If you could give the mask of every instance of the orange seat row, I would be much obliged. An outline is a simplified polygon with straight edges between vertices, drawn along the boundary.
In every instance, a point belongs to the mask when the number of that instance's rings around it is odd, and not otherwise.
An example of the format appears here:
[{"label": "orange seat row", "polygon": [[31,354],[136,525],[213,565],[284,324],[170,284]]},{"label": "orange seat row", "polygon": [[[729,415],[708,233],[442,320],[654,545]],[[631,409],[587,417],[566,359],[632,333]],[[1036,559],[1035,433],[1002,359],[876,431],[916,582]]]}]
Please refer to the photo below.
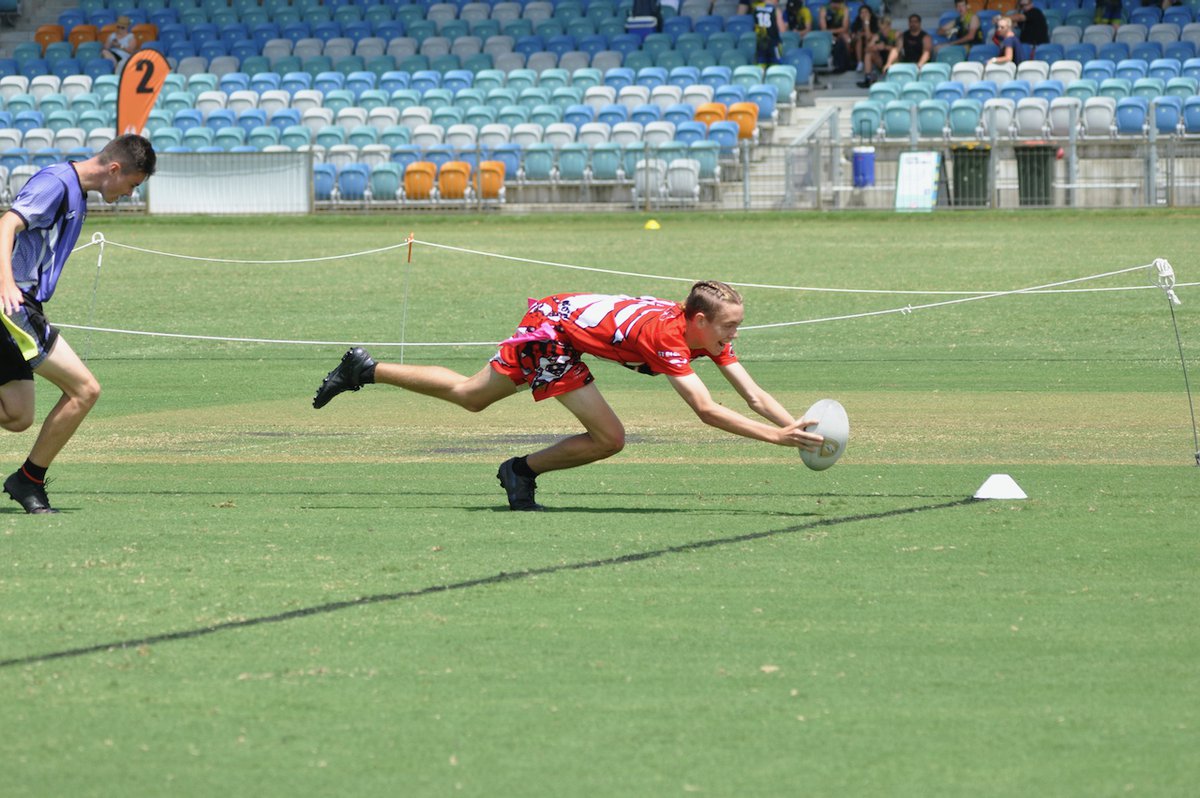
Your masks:
[{"label": "orange seat row", "polygon": [[704,122],[707,127],[718,121],[732,121],[737,123],[739,128],[739,139],[752,139],[758,123],[758,105],[752,102],[738,102],[727,107],[724,103],[710,102],[697,105],[694,114],[694,120]]},{"label": "orange seat row", "polygon": [[498,199],[505,180],[505,167],[502,161],[481,161],[477,172],[473,176],[471,164],[461,161],[450,161],[443,164],[440,170],[432,162],[420,161],[408,165],[404,173],[405,196],[409,200],[430,200],[436,185],[440,200],[465,200],[468,188],[473,188],[477,196],[483,199]]},{"label": "orange seat row", "polygon": [[[61,25],[53,24],[40,25],[35,32],[34,39],[45,51],[48,44],[67,40],[76,48],[81,42],[94,41],[105,42],[110,34],[116,30],[115,22],[99,28],[94,25],[86,24],[76,25],[68,34]],[[133,25],[132,30],[140,45],[158,39],[158,27],[150,22]]]}]

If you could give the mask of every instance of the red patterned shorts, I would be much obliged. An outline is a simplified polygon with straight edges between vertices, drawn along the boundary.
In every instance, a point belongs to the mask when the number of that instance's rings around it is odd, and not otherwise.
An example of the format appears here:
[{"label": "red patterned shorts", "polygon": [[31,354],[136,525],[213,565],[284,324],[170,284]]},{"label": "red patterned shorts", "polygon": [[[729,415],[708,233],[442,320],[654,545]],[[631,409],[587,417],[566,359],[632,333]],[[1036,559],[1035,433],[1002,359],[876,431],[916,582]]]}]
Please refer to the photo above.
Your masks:
[{"label": "red patterned shorts", "polygon": [[491,369],[511,379],[515,384],[529,384],[535,402],[562,395],[578,389],[594,381],[591,371],[581,360],[581,354],[562,335],[562,328],[556,325],[557,319],[531,309],[522,320],[514,336],[501,343],[498,351],[490,362]]}]

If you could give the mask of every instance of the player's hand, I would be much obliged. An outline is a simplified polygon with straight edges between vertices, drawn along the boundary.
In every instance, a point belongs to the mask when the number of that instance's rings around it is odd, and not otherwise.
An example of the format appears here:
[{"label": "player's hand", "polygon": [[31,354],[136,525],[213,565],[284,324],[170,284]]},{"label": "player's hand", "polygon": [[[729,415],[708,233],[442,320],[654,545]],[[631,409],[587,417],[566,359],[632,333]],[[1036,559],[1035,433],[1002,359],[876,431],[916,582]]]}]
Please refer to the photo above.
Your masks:
[{"label": "player's hand", "polygon": [[789,425],[780,429],[781,437],[780,444],[817,452],[824,441],[823,435],[807,431],[806,427],[818,422],[802,418]]},{"label": "player's hand", "polygon": [[6,284],[0,285],[0,307],[2,307],[4,314],[11,317],[15,312],[21,308],[24,298],[19,288],[11,282]]}]

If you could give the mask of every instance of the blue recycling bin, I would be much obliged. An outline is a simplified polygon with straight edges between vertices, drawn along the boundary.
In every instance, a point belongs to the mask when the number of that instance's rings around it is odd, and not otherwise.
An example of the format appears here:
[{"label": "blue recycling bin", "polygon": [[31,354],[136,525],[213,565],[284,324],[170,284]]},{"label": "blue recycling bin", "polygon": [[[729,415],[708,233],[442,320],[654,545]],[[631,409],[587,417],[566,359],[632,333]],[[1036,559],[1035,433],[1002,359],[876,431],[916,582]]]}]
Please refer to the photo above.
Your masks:
[{"label": "blue recycling bin", "polygon": [[853,148],[852,157],[853,187],[858,188],[863,188],[875,185],[875,148],[868,146]]}]

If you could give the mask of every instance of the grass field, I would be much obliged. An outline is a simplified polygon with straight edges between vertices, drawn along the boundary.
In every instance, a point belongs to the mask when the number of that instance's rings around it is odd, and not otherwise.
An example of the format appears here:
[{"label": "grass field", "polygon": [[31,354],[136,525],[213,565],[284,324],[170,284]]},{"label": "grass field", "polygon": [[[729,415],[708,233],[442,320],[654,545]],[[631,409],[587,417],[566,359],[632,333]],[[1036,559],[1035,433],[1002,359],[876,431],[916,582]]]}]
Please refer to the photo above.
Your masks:
[{"label": "grass field", "polygon": [[[704,428],[664,381],[593,361],[598,383],[628,427],[628,447],[613,460],[542,478],[543,515],[508,513],[493,474],[500,461],[577,430],[564,409],[520,395],[479,414],[376,386],[312,411],[310,396],[345,345],[250,343],[65,330],[106,388],[99,405],[50,472],[57,517],[26,517],[13,502],[0,507],[0,767],[3,796],[217,795],[744,796],[1192,796],[1200,776],[1200,592],[1193,432],[1170,312],[1160,290],[1009,296],[903,314],[743,331],[737,351],[755,377],[798,415],[817,398],[835,396],[849,409],[853,433],[846,457],[829,472],[809,472],[792,452]],[[328,256],[418,240],[588,268],[777,285],[899,290],[998,291],[1068,280],[1169,258],[1184,282],[1197,280],[1196,212],[930,215],[664,215],[656,233],[638,216],[91,219],[88,228],[119,244],[216,259],[271,260]],[[333,342],[490,342],[509,335],[528,297],[569,290],[683,297],[688,284],[483,257],[418,245],[357,258],[279,265],[182,260],[111,245],[77,253],[47,311],[56,323],[190,335]],[[746,288],[747,327],[847,315],[951,298]],[[491,353],[487,346],[374,346],[376,356],[476,370]],[[1196,387],[1200,380],[1200,291],[1185,286],[1176,315]],[[991,473],[1011,473],[1029,500],[974,502],[967,499]],[[15,469],[31,446],[33,432],[0,438],[0,453]],[[724,402],[739,405],[710,364],[697,369]],[[1147,285],[1137,272],[1075,288]],[[57,396],[39,382],[39,420]]]}]

